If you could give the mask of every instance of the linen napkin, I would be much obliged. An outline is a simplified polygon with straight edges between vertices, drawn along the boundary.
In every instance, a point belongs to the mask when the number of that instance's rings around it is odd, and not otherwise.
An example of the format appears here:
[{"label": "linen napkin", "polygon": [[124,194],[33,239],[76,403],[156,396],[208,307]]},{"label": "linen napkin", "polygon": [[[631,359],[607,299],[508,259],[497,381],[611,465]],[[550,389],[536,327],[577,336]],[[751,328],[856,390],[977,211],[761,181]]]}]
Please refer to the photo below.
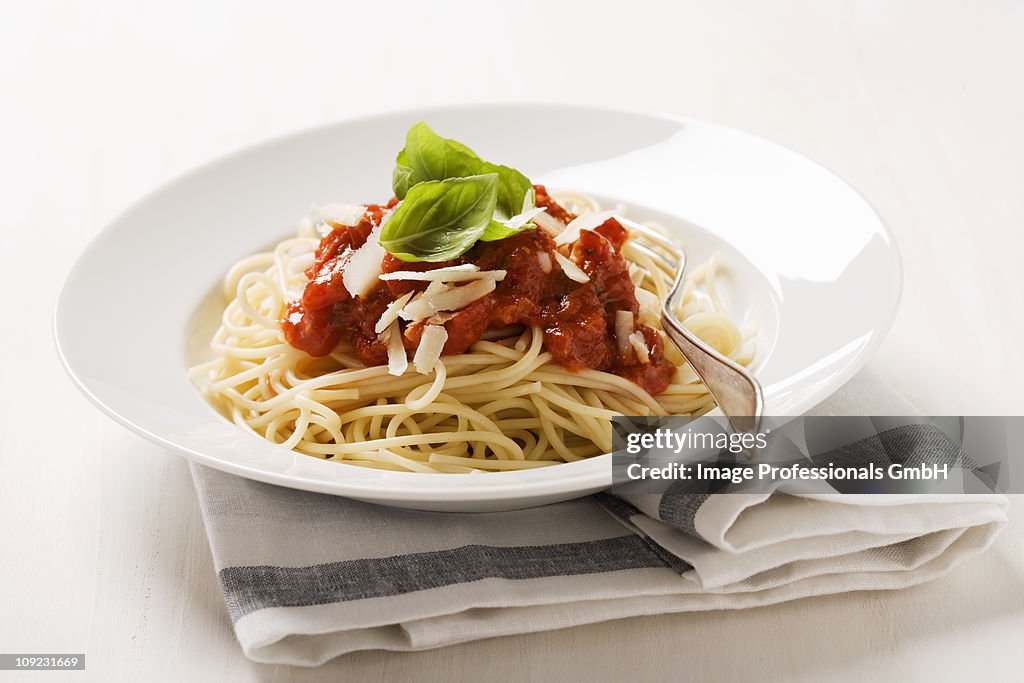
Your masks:
[{"label": "linen napkin", "polygon": [[[349,652],[368,649],[419,650],[489,637],[547,630],[638,615],[758,606],[804,597],[858,590],[897,589],[930,580],[986,549],[1007,521],[1004,496],[718,494],[596,496],[519,511],[470,514],[400,510],[259,483],[193,464],[192,471],[218,576],[238,640],[248,658],[262,662],[312,666]],[[862,374],[813,412],[822,415],[912,415],[915,411],[883,384]]]}]

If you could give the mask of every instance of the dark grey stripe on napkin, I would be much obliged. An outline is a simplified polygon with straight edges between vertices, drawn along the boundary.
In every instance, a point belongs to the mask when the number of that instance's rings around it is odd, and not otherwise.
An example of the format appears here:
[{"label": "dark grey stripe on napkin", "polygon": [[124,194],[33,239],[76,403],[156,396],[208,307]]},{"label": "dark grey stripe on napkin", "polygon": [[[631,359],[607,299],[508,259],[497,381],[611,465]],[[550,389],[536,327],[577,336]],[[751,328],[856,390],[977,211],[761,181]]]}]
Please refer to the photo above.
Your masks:
[{"label": "dark grey stripe on napkin", "polygon": [[674,488],[677,484],[672,484],[663,496],[660,502],[658,512],[659,518],[670,525],[695,537],[700,537],[695,527],[695,517],[697,512],[711,494],[707,493],[697,493],[693,494],[677,492]]},{"label": "dark grey stripe on napkin", "polygon": [[232,622],[256,610],[275,607],[307,606],[391,596],[493,578],[517,580],[602,573],[632,569],[670,567],[678,570],[678,561],[671,563],[643,537],[631,534],[619,537],[583,542],[541,546],[501,547],[474,545],[440,551],[409,554],[382,558],[353,560],[296,568],[265,566],[235,566],[222,569],[219,576]]},{"label": "dark grey stripe on napkin", "polygon": [[[646,542],[650,549],[660,557],[666,565],[678,573],[683,574],[693,569],[691,565],[678,556],[667,551],[660,545],[649,538],[633,524],[632,519],[637,516],[643,516],[642,512],[634,506],[620,498],[606,493],[599,493],[594,495],[594,499],[609,513],[623,521],[635,533]],[[694,536],[700,537],[694,532]]]}]

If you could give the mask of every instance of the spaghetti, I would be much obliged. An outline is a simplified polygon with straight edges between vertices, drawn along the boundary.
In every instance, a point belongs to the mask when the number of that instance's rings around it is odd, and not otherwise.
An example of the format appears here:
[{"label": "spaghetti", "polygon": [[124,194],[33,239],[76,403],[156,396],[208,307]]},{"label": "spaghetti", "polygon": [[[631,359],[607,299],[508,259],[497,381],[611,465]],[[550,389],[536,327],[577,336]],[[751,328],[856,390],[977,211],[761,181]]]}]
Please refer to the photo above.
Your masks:
[{"label": "spaghetti", "polygon": [[[283,241],[272,250],[245,258],[229,269],[223,290],[228,303],[211,345],[216,358],[190,369],[190,377],[217,409],[243,429],[296,452],[368,467],[422,473],[456,473],[517,470],[579,460],[611,451],[610,419],[617,415],[690,415],[704,413],[715,404],[709,393],[674,347],[667,344],[663,353],[677,368],[664,390],[654,396],[623,376],[592,369],[572,370],[554,362],[538,325],[487,330],[465,353],[442,357],[428,374],[419,374],[411,365],[399,376],[390,375],[388,365],[367,366],[344,341],[324,357],[314,357],[286,342],[281,324],[290,302],[302,295],[324,226],[322,209],[300,223],[297,236]],[[724,314],[714,286],[719,269],[714,258],[690,273],[677,314],[691,330],[719,351],[741,363],[750,362],[751,346]],[[633,232],[621,248],[641,304],[639,321],[660,329],[658,312],[675,273],[657,255],[675,258],[664,243]],[[565,194],[555,199],[574,213],[596,213],[600,207],[586,196]]]}]

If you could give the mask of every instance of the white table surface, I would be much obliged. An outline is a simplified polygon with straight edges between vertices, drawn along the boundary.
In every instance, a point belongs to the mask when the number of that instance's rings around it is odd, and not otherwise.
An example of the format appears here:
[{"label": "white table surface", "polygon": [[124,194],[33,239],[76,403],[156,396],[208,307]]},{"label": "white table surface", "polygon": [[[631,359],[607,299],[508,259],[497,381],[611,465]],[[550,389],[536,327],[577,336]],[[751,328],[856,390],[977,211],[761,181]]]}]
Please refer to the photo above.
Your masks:
[{"label": "white table surface", "polygon": [[[105,223],[143,193],[202,162],[258,140],[341,118],[409,106],[498,99],[563,100],[665,110],[744,128],[790,146],[831,167],[865,194],[896,233],[906,264],[906,284],[900,316],[871,365],[928,413],[1024,413],[1022,230],[1024,226],[1024,2],[629,2],[613,13],[548,0],[442,8],[447,3],[280,3],[271,11],[250,3],[177,2],[146,9],[139,3],[10,2],[0,23],[0,186],[2,214],[3,361],[0,376],[0,652],[87,652],[88,677],[95,680],[347,680],[591,679],[938,680],[1018,674],[1024,638],[1024,499],[1013,502],[1014,522],[990,551],[936,582],[899,593],[856,593],[745,611],[633,619],[522,637],[496,639],[417,654],[366,653],[345,657],[313,671],[254,664],[241,655],[224,610],[185,462],[132,435],[95,411],[67,381],[52,348],[50,322],[55,293],[77,254]],[[38,674],[31,680],[80,679],[82,674]]]}]

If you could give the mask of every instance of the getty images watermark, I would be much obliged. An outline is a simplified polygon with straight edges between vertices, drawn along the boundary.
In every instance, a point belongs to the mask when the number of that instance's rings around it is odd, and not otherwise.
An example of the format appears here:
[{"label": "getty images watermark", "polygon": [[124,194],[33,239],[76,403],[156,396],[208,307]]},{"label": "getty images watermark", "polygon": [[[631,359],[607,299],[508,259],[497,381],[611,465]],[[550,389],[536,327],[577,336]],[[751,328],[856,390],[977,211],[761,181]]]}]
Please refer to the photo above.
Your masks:
[{"label": "getty images watermark", "polygon": [[1024,417],[822,417],[766,418],[757,432],[734,432],[724,417],[705,416],[697,418],[622,417],[613,419],[613,491],[624,493],[753,493],[779,490],[800,493],[972,494],[1014,491],[1011,459],[1021,457],[1024,440]]}]

